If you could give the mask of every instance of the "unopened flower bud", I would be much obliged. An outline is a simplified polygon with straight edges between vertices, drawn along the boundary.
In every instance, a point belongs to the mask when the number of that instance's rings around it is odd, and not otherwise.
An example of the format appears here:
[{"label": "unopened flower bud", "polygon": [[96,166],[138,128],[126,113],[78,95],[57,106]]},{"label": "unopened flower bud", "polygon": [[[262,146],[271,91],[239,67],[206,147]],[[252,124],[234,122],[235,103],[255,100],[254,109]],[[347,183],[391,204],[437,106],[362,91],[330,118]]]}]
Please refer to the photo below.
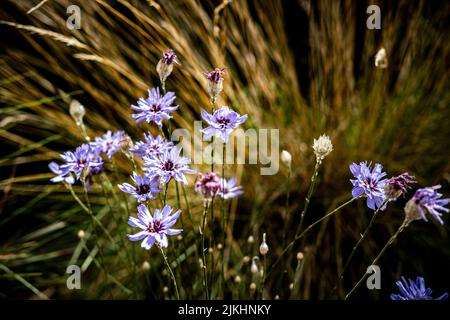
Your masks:
[{"label": "unopened flower bud", "polygon": [[250,291],[255,291],[256,289],[256,285],[253,281],[250,285]]},{"label": "unopened flower bud", "polygon": [[284,150],[281,153],[281,160],[285,166],[289,167],[291,166],[292,158],[291,154],[288,151]]},{"label": "unopened flower bud", "polygon": [[296,258],[297,256],[297,260],[300,261],[304,258],[304,256],[302,252],[298,252]]},{"label": "unopened flower bud", "polygon": [[266,233],[264,233],[263,236],[263,240],[259,248],[260,254],[264,256],[265,255],[268,253],[269,249],[269,248],[266,242]]},{"label": "unopened flower bud", "polygon": [[166,286],[163,287],[163,292],[166,293],[169,291],[168,287]]},{"label": "unopened flower bud", "polygon": [[150,270],[150,265],[148,261],[144,261],[142,265],[142,269],[143,271],[147,271]]},{"label": "unopened flower bud", "polygon": [[275,294],[274,300],[279,300],[280,298],[281,297],[277,294],[276,296]]},{"label": "unopened flower bud", "polygon": [[217,249],[220,250],[224,247],[223,246],[220,242],[218,245],[217,243]]},{"label": "unopened flower bud", "polygon": [[243,259],[242,258],[244,264],[248,263],[251,259],[249,256],[244,256]]},{"label": "unopened flower bud", "polygon": [[253,244],[254,242],[254,238],[251,234],[248,238],[247,242],[250,244]]},{"label": "unopened flower bud", "polygon": [[388,61],[385,48],[382,48],[376,53],[375,58],[375,66],[382,69],[387,68],[388,64]]},{"label": "unopened flower bud", "polygon": [[292,290],[294,287],[294,283],[290,283],[289,286],[289,290]]},{"label": "unopened flower bud", "polygon": [[156,68],[158,74],[160,78],[161,83],[164,83],[173,70],[173,63],[175,63],[179,64],[178,60],[176,55],[172,49],[169,49],[169,51],[165,52],[162,57],[159,61]]},{"label": "unopened flower bud", "polygon": [[82,239],[85,237],[85,233],[84,230],[79,230],[77,235],[78,235],[79,238]]},{"label": "unopened flower bud", "polygon": [[256,261],[258,260],[258,257],[254,257],[252,260],[251,271],[251,273],[256,274],[257,274],[259,269],[258,268]]},{"label": "unopened flower bud", "polygon": [[332,143],[330,139],[327,135],[323,134],[318,139],[314,139],[313,145],[313,149],[316,156],[317,161],[321,162],[328,154],[332,152],[333,148],[333,147]]},{"label": "unopened flower bud", "polygon": [[236,276],[234,280],[234,282],[238,284],[241,283],[241,279],[240,276]]},{"label": "unopened flower bud", "polygon": [[213,250],[215,250],[211,247],[208,248],[208,253],[211,253],[209,254],[213,253]]},{"label": "unopened flower bud", "polygon": [[83,123],[83,118],[85,115],[85,109],[83,105],[78,101],[76,100],[72,100],[70,104],[69,112],[72,117],[77,125],[77,126],[81,126]]},{"label": "unopened flower bud", "polygon": [[213,101],[216,99],[223,89],[223,82],[224,78],[221,76],[225,73],[224,69],[214,68],[216,69],[208,73],[204,73],[204,74],[208,81],[207,84],[208,91],[210,96]]}]

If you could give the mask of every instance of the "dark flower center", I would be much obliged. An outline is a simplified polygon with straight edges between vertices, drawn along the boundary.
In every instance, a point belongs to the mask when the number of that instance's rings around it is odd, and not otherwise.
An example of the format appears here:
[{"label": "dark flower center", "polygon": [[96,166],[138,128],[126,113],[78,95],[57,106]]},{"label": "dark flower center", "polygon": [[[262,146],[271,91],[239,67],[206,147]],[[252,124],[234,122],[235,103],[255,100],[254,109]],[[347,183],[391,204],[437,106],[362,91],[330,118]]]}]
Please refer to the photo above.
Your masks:
[{"label": "dark flower center", "polygon": [[143,195],[148,193],[150,189],[149,185],[145,184],[141,185],[138,185],[137,188],[136,193],[139,195]]},{"label": "dark flower center", "polygon": [[217,121],[218,123],[222,128],[228,125],[231,122],[228,119],[224,118],[219,118]]},{"label": "dark flower center", "polygon": [[147,228],[147,230],[148,232],[157,233],[163,230],[163,226],[161,221],[159,220],[155,220],[152,222],[150,222]]},{"label": "dark flower center", "polygon": [[172,161],[169,160],[167,161],[163,164],[163,170],[167,171],[171,171],[174,170],[175,166]]},{"label": "dark flower center", "polygon": [[155,112],[159,112],[161,109],[159,105],[157,104],[152,104],[150,107],[150,111]]}]

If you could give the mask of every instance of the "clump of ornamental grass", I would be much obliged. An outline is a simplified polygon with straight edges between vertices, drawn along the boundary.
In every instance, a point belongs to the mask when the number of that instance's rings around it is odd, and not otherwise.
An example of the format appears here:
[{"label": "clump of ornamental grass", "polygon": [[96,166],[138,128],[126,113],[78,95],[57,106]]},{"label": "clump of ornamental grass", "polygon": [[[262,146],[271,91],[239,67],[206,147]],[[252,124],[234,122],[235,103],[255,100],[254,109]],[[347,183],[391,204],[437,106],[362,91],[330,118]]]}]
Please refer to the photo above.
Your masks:
[{"label": "clump of ornamental grass", "polygon": [[[247,165],[245,172],[237,166],[233,182],[216,166],[225,190],[233,190],[239,180],[245,190],[243,201],[229,200],[230,217],[238,217],[239,223],[228,223],[225,258],[230,264],[223,277],[229,279],[238,272],[242,281],[238,288],[226,282],[234,297],[249,298],[249,279],[241,266],[242,257],[256,255],[259,248],[247,244],[248,235],[266,233],[271,235],[271,243],[293,240],[304,201],[291,200],[306,197],[315,160],[307,146],[324,131],[333,139],[333,151],[321,165],[318,187],[314,193],[304,223],[305,228],[323,212],[332,210],[347,197],[349,176],[347,165],[361,158],[381,162],[392,172],[413,172],[421,185],[431,185],[438,181],[446,188],[449,141],[446,60],[450,47],[440,40],[448,6],[434,12],[428,2],[418,7],[406,1],[383,8],[383,28],[380,34],[359,29],[361,15],[359,5],[349,0],[326,5],[319,2],[231,2],[216,10],[209,4],[192,1],[85,2],[82,9],[82,30],[69,31],[66,27],[66,9],[70,1],[47,2],[29,14],[36,1],[5,2],[0,15],[0,25],[6,50],[1,54],[0,125],[4,150],[0,162],[4,169],[0,184],[2,190],[0,227],[5,230],[0,264],[11,276],[3,279],[6,296],[35,296],[95,298],[174,297],[170,277],[149,271],[140,279],[141,265],[148,260],[152,270],[165,270],[158,250],[142,253],[133,242],[122,241],[128,230],[126,218],[139,199],[114,187],[126,183],[138,191],[131,168],[142,166],[143,144],[153,145],[145,137],[163,137],[158,127],[143,122],[137,127],[128,107],[140,98],[148,99],[147,89],[159,86],[161,91],[176,92],[179,110],[169,113],[171,126],[191,129],[202,107],[212,116],[211,96],[205,71],[226,67],[222,91],[216,102],[250,116],[245,127],[283,128],[280,149],[290,150],[292,166],[280,167],[280,174],[262,179],[257,170]],[[290,283],[294,283],[293,298],[325,298],[345,259],[367,224],[367,213],[374,211],[349,204],[338,216],[321,221],[317,237],[304,239],[305,264],[300,282],[268,276],[265,283],[267,296],[285,298]],[[106,154],[102,154],[103,166],[91,165],[77,180],[75,171],[68,175],[58,154],[91,143],[85,137],[102,137],[109,130],[113,133],[124,129],[139,148],[135,153],[116,152],[111,162]],[[195,229],[201,223],[203,199],[178,183],[167,191],[167,200],[175,206],[182,204],[184,231],[182,240],[173,239],[171,263],[175,274],[187,256],[190,262],[184,265],[193,274],[197,273],[199,252],[184,244],[199,237]],[[397,221],[401,198],[390,207],[392,214],[383,216],[371,229],[379,237],[366,239],[361,247],[361,257],[372,254],[380,245],[380,236]],[[79,263],[88,280],[82,292],[67,291],[63,275],[66,265]],[[180,295],[193,298],[205,296],[200,279],[193,277],[181,279]],[[346,273],[344,288],[350,288],[358,279],[362,258],[355,257]],[[392,246],[386,254],[393,261],[409,262],[404,248]],[[64,184],[69,185],[82,203],[87,203],[84,194],[86,185],[94,219],[86,219],[90,207],[75,206],[71,191]],[[386,68],[375,67],[376,53],[383,47],[389,60]],[[422,236],[435,244],[436,255],[448,255],[433,232]],[[278,256],[285,247],[271,245],[269,255]],[[291,51],[299,35],[304,36],[304,47]],[[210,285],[218,293],[223,282],[218,276]],[[161,209],[164,192],[152,194]],[[293,274],[297,265],[296,258],[286,271]],[[420,239],[411,237],[412,246],[416,248]],[[293,223],[285,226],[284,216],[292,218]],[[296,21],[305,21],[308,27],[296,25]],[[77,236],[80,229],[85,231],[82,239]],[[124,250],[117,254],[116,242]],[[187,293],[182,286],[196,288]],[[293,18],[298,11],[303,19]],[[33,223],[22,224],[24,217]],[[290,183],[285,182],[290,169]],[[48,182],[53,178],[62,183]]]}]

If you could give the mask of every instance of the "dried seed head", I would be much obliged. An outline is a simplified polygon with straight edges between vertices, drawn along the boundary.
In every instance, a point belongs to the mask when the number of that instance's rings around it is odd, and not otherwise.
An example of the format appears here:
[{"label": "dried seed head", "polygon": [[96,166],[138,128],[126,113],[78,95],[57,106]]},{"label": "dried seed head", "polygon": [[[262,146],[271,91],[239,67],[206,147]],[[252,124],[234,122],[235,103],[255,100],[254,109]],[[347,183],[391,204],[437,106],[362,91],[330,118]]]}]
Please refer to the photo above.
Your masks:
[{"label": "dried seed head", "polygon": [[288,167],[290,167],[291,166],[292,158],[291,154],[288,151],[284,150],[281,153],[281,161]]},{"label": "dried seed head", "polygon": [[251,234],[248,238],[247,242],[250,244],[253,244],[254,242],[254,238]]},{"label": "dried seed head", "polygon": [[298,252],[297,255],[297,260],[300,261],[304,258],[304,256],[302,252]]},{"label": "dried seed head", "polygon": [[318,139],[314,139],[313,148],[317,161],[321,162],[328,154],[332,152],[333,148],[333,147],[332,143],[330,139],[327,135],[323,134]]},{"label": "dried seed head", "polygon": [[208,248],[208,253],[211,253],[209,254],[213,253],[214,249],[211,247]]},{"label": "dried seed head", "polygon": [[149,268],[151,268],[149,263],[148,261],[144,261],[142,265],[142,269],[143,271],[147,271],[151,269]]},{"label": "dried seed head", "polygon": [[269,249],[269,248],[266,242],[266,233],[263,233],[263,240],[259,248],[260,254],[264,256],[265,255],[268,253]]},{"label": "dried seed head", "polygon": [[220,250],[224,247],[223,246],[220,242],[218,245],[217,243],[217,249]]},{"label": "dried seed head", "polygon": [[244,264],[246,264],[252,259],[248,256],[244,256],[243,259],[242,258]]},{"label": "dried seed head", "polygon": [[375,66],[382,69],[387,68],[388,64],[388,61],[385,48],[382,48],[376,53],[375,58]]},{"label": "dried seed head", "polygon": [[279,300],[280,298],[281,297],[277,294],[276,296],[275,294],[274,300]]},{"label": "dried seed head", "polygon": [[82,239],[85,237],[85,233],[84,230],[79,230],[77,235],[78,235],[79,238]]},{"label": "dried seed head", "polygon": [[81,126],[83,123],[83,118],[85,115],[85,109],[83,105],[78,101],[76,100],[72,100],[70,104],[69,110],[70,114],[74,120],[76,122],[77,126]]},{"label": "dried seed head", "polygon": [[256,285],[253,281],[250,285],[250,291],[255,291],[256,289]]},{"label": "dried seed head", "polygon": [[238,284],[241,283],[241,279],[239,275],[234,278],[234,282]]}]

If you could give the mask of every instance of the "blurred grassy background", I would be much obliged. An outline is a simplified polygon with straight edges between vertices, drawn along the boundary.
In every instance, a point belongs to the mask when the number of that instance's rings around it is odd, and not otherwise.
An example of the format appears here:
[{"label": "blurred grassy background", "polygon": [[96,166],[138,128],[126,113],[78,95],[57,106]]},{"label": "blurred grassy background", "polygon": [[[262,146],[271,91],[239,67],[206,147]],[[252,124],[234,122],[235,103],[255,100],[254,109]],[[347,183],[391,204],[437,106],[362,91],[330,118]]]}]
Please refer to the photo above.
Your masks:
[{"label": "blurred grassy background", "polygon": [[[31,13],[26,12],[41,1],[19,1],[1,1],[0,102],[1,171],[0,191],[0,293],[3,298],[31,298],[38,292],[52,298],[136,298],[115,281],[137,290],[140,298],[167,298],[162,289],[169,281],[160,271],[163,267],[156,253],[135,252],[138,266],[148,258],[152,263],[151,272],[137,270],[140,281],[136,289],[123,255],[116,254],[106,237],[96,244],[89,236],[89,221],[64,187],[51,184],[47,162],[58,158],[58,154],[82,143],[82,136],[68,112],[69,100],[62,91],[81,102],[87,109],[85,122],[91,137],[109,130],[124,130],[134,139],[139,139],[145,126],[135,127],[129,107],[151,87],[159,84],[155,68],[162,52],[173,47],[181,62],[167,81],[167,89],[176,92],[181,109],[175,115],[176,126],[192,129],[201,109],[209,105],[203,73],[215,67],[226,67],[224,91],[219,102],[249,115],[246,128],[280,128],[281,146],[293,155],[291,202],[287,217],[284,206],[287,188],[285,167],[276,176],[259,176],[259,166],[227,167],[228,176],[237,171],[246,194],[232,204],[236,219],[228,245],[229,265],[227,284],[231,298],[249,298],[249,264],[242,264],[242,256],[255,256],[263,232],[267,232],[270,251],[268,263],[275,260],[282,247],[284,224],[297,224],[314,163],[312,139],[326,132],[332,139],[335,149],[325,161],[306,221],[310,223],[350,194],[348,165],[354,161],[370,160],[382,163],[391,176],[406,171],[415,175],[421,186],[441,183],[445,194],[449,195],[450,155],[449,27],[449,3],[418,1],[221,1],[202,2],[186,0],[166,1],[48,1]],[[324,224],[298,248],[306,254],[303,275],[295,274],[295,261],[287,261],[277,274],[266,280],[268,297],[319,299],[328,297],[344,261],[370,218],[370,212],[360,202]],[[450,288],[449,218],[445,226],[415,222],[381,260],[383,290],[368,293],[360,289],[356,298],[387,298],[399,276],[422,275],[437,293]],[[403,218],[403,199],[384,212],[349,269],[344,284],[347,292]],[[127,218],[120,206],[109,207],[100,189],[94,189],[91,197],[95,210],[114,237],[116,244],[125,246],[124,251],[134,250],[132,245],[121,240],[127,231],[111,217]],[[84,265],[83,290],[67,291],[65,267],[74,262]],[[369,4],[379,4],[382,14],[382,30],[366,30],[366,9]],[[81,9],[81,30],[66,29],[66,7],[77,3]],[[202,298],[200,277],[182,278],[185,298]],[[107,279],[91,259],[101,247],[114,280]],[[374,55],[382,45],[387,51],[390,67],[381,70],[374,67]],[[196,222],[201,216],[201,199],[188,189],[189,201]],[[181,265],[195,274],[198,268],[194,256]],[[131,169],[125,159],[118,158],[123,180]],[[198,236],[195,225],[185,234],[186,242]],[[291,292],[288,287],[295,277],[300,277],[298,288]],[[88,230],[84,242],[76,238],[79,229]],[[238,273],[244,281],[238,285],[231,280]],[[252,245],[246,243],[248,235],[254,235],[256,243]],[[171,259],[183,248],[178,243]],[[289,229],[288,239],[296,232]]]}]

